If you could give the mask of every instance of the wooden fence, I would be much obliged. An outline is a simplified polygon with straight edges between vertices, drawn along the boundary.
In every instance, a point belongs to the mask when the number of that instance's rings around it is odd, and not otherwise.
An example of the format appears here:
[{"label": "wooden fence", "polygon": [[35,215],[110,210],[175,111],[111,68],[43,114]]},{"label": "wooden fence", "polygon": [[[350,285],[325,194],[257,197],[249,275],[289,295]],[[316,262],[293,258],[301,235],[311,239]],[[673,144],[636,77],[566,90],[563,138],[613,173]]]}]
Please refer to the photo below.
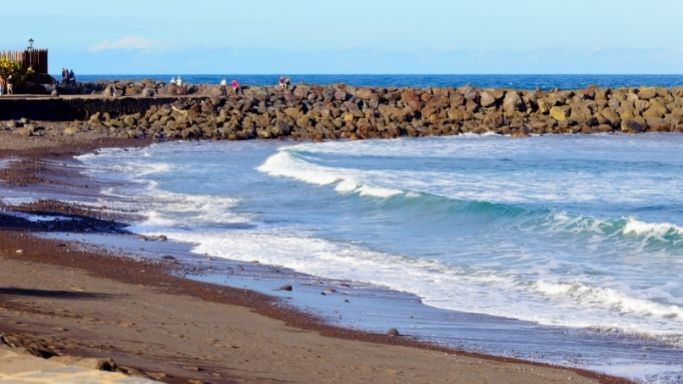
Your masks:
[{"label": "wooden fence", "polygon": [[5,59],[20,64],[25,69],[32,67],[36,73],[47,74],[48,72],[48,49],[28,49],[23,51],[0,51],[0,59]]}]

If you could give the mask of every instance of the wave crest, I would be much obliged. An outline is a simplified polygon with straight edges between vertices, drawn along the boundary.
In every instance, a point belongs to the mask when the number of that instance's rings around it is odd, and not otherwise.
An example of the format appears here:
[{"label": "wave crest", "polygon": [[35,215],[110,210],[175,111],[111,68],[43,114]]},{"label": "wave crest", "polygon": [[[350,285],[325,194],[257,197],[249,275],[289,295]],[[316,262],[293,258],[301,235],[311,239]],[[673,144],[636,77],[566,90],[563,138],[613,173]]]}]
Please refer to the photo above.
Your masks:
[{"label": "wave crest", "polygon": [[[367,175],[363,175],[361,172],[345,168],[332,169],[307,162],[300,159],[286,149],[284,149],[268,158],[257,170],[271,176],[280,177],[285,177],[294,179],[315,185],[334,185],[337,192],[346,194],[351,193],[355,193],[364,196],[369,196],[381,198],[388,198],[405,193],[400,190],[376,186],[366,182]],[[373,172],[364,172],[370,174]]]}]

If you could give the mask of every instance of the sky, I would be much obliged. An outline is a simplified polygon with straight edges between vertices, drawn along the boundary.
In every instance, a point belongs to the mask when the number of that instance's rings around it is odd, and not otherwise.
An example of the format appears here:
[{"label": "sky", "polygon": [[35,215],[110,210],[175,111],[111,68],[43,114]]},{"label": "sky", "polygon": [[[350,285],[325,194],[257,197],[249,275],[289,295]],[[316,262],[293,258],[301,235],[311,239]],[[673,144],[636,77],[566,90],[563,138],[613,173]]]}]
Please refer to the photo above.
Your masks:
[{"label": "sky", "polygon": [[192,0],[119,0],[113,1],[59,0],[33,0],[29,3],[11,1],[3,4],[0,49],[23,49],[32,37],[37,48],[49,48],[50,73],[58,73],[63,66],[82,74],[482,74],[604,74],[678,74],[683,73],[683,0],[490,0],[486,1],[442,0]]}]

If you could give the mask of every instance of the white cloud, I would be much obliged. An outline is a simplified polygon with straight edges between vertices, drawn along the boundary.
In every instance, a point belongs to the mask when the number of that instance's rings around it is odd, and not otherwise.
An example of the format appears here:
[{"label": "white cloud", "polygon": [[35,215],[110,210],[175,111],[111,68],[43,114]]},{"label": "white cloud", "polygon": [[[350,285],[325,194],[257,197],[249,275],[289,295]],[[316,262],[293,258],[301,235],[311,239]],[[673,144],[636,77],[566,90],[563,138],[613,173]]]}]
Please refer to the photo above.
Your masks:
[{"label": "white cloud", "polygon": [[109,50],[120,50],[145,51],[162,47],[161,43],[138,36],[127,35],[129,36],[124,36],[115,41],[106,40],[88,47],[88,52],[99,52]]}]

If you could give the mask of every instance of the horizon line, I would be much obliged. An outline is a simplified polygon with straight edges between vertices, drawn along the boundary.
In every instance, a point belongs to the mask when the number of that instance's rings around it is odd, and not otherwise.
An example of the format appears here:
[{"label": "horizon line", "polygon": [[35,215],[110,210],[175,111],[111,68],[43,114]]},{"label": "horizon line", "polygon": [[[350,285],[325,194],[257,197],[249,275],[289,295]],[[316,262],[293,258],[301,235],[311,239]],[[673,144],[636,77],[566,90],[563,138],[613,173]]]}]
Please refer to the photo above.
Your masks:
[{"label": "horizon line", "polygon": [[[160,76],[164,75],[171,76],[185,75],[196,76],[206,75],[207,76],[225,75],[240,76],[280,76],[284,75],[295,76],[305,76],[309,75],[320,76],[683,76],[683,73],[560,73],[544,73],[546,72],[538,73],[466,73],[312,73],[292,73],[288,72],[266,73],[223,73],[219,72],[213,73],[194,73],[190,72],[184,73],[160,73],[83,73],[78,75],[83,76]],[[60,73],[54,73],[56,76]]]}]

